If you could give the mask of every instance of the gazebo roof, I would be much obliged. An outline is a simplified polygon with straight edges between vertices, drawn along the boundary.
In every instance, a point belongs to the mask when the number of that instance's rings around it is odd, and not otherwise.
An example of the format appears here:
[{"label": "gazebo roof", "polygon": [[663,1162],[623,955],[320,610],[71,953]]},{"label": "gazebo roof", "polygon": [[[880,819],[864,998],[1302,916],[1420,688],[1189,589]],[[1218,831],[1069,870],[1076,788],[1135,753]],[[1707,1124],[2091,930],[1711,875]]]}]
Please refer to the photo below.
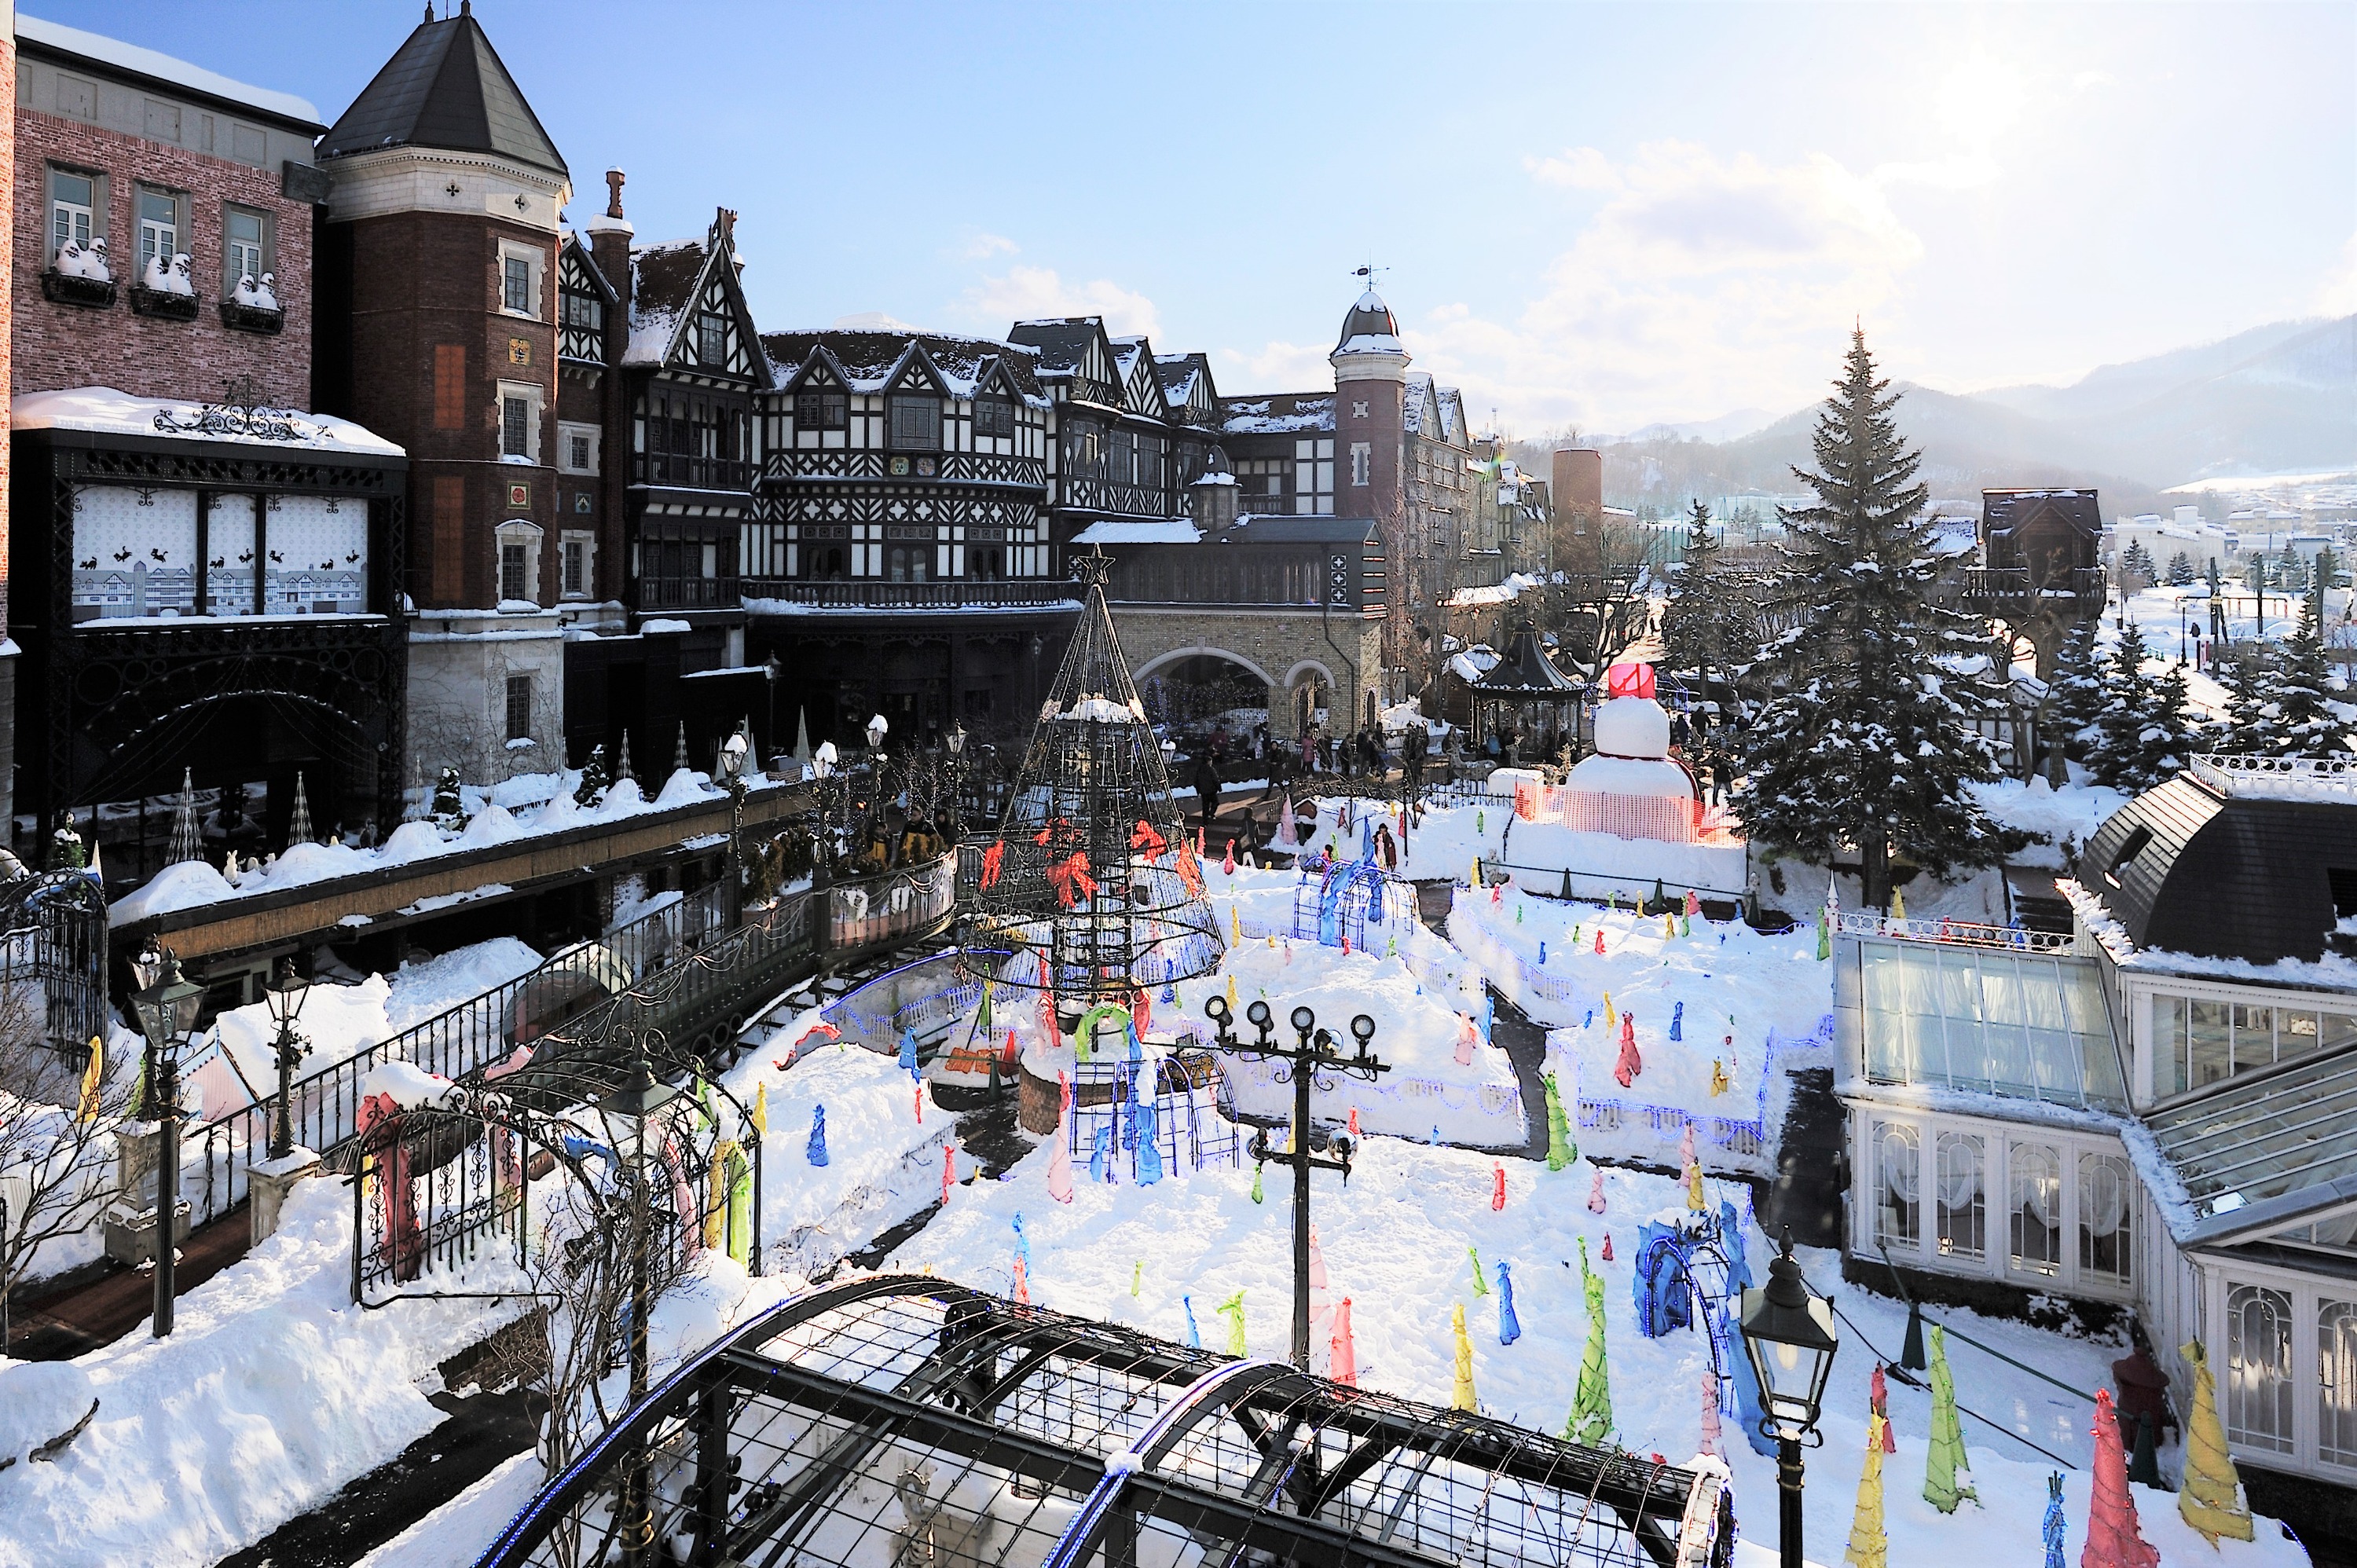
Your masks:
[{"label": "gazebo roof", "polygon": [[1503,658],[1471,686],[1474,693],[1480,697],[1569,699],[1584,693],[1587,686],[1564,674],[1546,656],[1534,629],[1526,624],[1517,634]]}]

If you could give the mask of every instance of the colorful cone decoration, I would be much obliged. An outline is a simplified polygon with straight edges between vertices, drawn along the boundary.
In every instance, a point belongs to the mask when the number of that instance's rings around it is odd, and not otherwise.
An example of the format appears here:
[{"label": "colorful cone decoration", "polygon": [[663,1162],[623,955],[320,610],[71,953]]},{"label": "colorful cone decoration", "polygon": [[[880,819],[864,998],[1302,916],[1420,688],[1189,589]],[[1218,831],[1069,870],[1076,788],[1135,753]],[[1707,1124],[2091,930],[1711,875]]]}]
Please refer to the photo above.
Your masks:
[{"label": "colorful cone decoration", "polygon": [[1477,1247],[1469,1245],[1468,1251],[1470,1263],[1473,1293],[1477,1296],[1488,1294],[1489,1291]]},{"label": "colorful cone decoration", "polygon": [[1689,918],[1700,912],[1700,902],[1697,893],[1690,887],[1685,892],[1683,915]]},{"label": "colorful cone decoration", "polygon": [[1889,1421],[1887,1385],[1883,1367],[1878,1363],[1872,1371],[1870,1381],[1870,1412],[1883,1418],[1883,1451],[1887,1454],[1896,1454],[1895,1436]]},{"label": "colorful cone decoration", "polygon": [[1493,1211],[1502,1211],[1506,1206],[1506,1177],[1501,1162],[1493,1162],[1493,1185],[1491,1206]]},{"label": "colorful cone decoration", "polygon": [[1564,1432],[1567,1441],[1598,1447],[1614,1427],[1606,1347],[1605,1287],[1602,1276],[1588,1270],[1584,1237],[1580,1241],[1582,1283],[1589,1317],[1589,1329],[1584,1348],[1572,1409]]},{"label": "colorful cone decoration", "polygon": [[1347,1386],[1356,1386],[1355,1349],[1351,1322],[1351,1298],[1344,1297],[1336,1308],[1332,1336],[1329,1344],[1329,1379]]},{"label": "colorful cone decoration", "polygon": [[918,1046],[912,1029],[904,1029],[900,1038],[898,1063],[900,1069],[915,1076],[919,1071]]},{"label": "colorful cone decoration", "polygon": [[1472,1373],[1472,1351],[1467,1328],[1464,1305],[1460,1302],[1452,1308],[1452,1330],[1455,1346],[1455,1366],[1451,1402],[1452,1409],[1469,1412],[1477,1409]]},{"label": "colorful cone decoration", "polygon": [[1620,1049],[1614,1070],[1614,1079],[1625,1089],[1631,1087],[1635,1078],[1642,1073],[1643,1064],[1635,1041],[1632,1015],[1624,1014],[1621,1018],[1622,1030]]},{"label": "colorful cone decoration", "polygon": [[1190,1348],[1201,1348],[1201,1342],[1199,1328],[1191,1306],[1191,1296],[1182,1294],[1182,1306],[1186,1326],[1185,1345]]},{"label": "colorful cone decoration", "polygon": [[[1605,1026],[1608,1032],[1617,1026],[1618,1017],[1609,992],[1606,991],[1603,994]],[[1599,945],[1601,939],[1601,932],[1599,928],[1598,938]],[[1601,951],[1600,944],[1598,950]]]},{"label": "colorful cone decoration", "polygon": [[1361,1135],[1358,1107],[1354,1106],[1349,1110],[1347,1126],[1349,1133],[1355,1139]]},{"label": "colorful cone decoration", "polygon": [[1682,1000],[1674,1003],[1673,1017],[1668,1038],[1674,1042],[1681,1042],[1683,1037],[1682,1031],[1684,1004]]},{"label": "colorful cone decoration", "polygon": [[956,1165],[954,1146],[945,1145],[943,1151],[944,1156],[940,1203],[945,1208],[950,1201],[952,1188],[956,1182]]},{"label": "colorful cone decoration", "polygon": [[1242,1359],[1248,1354],[1243,1300],[1245,1292],[1241,1289],[1218,1307],[1218,1313],[1228,1319],[1226,1354]]},{"label": "colorful cone decoration", "polygon": [[1477,1026],[1469,1016],[1459,1015],[1459,1025],[1455,1050],[1455,1059],[1458,1066],[1466,1067],[1472,1066],[1478,1036]]},{"label": "colorful cone decoration", "polygon": [[1828,913],[1822,908],[1816,928],[1818,937],[1816,957],[1821,962],[1831,959],[1830,929]]},{"label": "colorful cone decoration", "polygon": [[1232,838],[1225,845],[1222,867],[1223,874],[1232,878],[1235,869],[1235,852],[1234,842]]},{"label": "colorful cone decoration", "polygon": [[1701,1410],[1699,1452],[1704,1455],[1717,1456],[1721,1437],[1718,1381],[1715,1374],[1706,1371],[1700,1375]]},{"label": "colorful cone decoration", "polygon": [[1595,935],[1593,948],[1594,953],[1598,956],[1604,956],[1606,951],[1603,929],[1600,924]]},{"label": "colorful cone decoration", "polygon": [[1903,894],[1900,889],[1894,887],[1892,891],[1889,915],[1892,919],[1902,920],[1907,919]]},{"label": "colorful cone decoration", "polygon": [[1687,1166],[1687,1208],[1691,1212],[1700,1213],[1706,1210],[1707,1204],[1705,1193],[1703,1173],[1698,1162],[1690,1161]]},{"label": "colorful cone decoration", "polygon": [[2041,1533],[2045,1552],[2042,1568],[2068,1568],[2064,1554],[2067,1523],[2063,1505],[2063,1477],[2060,1471],[2050,1473],[2048,1484],[2049,1500],[2041,1525]]},{"label": "colorful cone decoration", "polygon": [[748,1118],[751,1126],[759,1136],[766,1137],[768,1131],[768,1118],[766,1101],[766,1083],[757,1085],[756,1096]]},{"label": "colorful cone decoration", "polygon": [[1256,1206],[1265,1202],[1263,1181],[1263,1166],[1256,1162],[1254,1171],[1254,1176],[1250,1194],[1251,1199]]},{"label": "colorful cone decoration", "polygon": [[1572,1138],[1555,1075],[1550,1071],[1543,1079],[1548,1132],[1547,1164],[1551,1171],[1560,1171],[1578,1157],[1577,1146]]},{"label": "colorful cone decoration", "polygon": [[1508,1262],[1501,1259],[1497,1263],[1499,1306],[1499,1335],[1501,1346],[1511,1346],[1521,1337],[1522,1329],[1513,1302],[1512,1277]]},{"label": "colorful cone decoration", "polygon": [[1600,1252],[1600,1261],[1609,1262],[1615,1261],[1612,1242],[1610,1234],[1608,1230],[1604,1236]]},{"label": "colorful cone decoration", "polygon": [[81,1084],[75,1122],[85,1125],[94,1121],[99,1112],[103,1076],[104,1051],[102,1037],[93,1034],[89,1044],[89,1059]]},{"label": "colorful cone decoration", "polygon": [[1060,1069],[1058,1074],[1060,1095],[1060,1114],[1058,1125],[1052,1135],[1047,1186],[1050,1197],[1059,1203],[1071,1204],[1074,1199],[1074,1186],[1070,1143],[1071,1134],[1072,1092],[1064,1072]]},{"label": "colorful cone decoration", "polygon": [[1692,1120],[1688,1118],[1684,1126],[1678,1151],[1679,1164],[1682,1169],[1695,1164],[1696,1157],[1695,1128]]},{"label": "colorful cone decoration", "polygon": [[1943,1513],[1953,1513],[1962,1499],[1979,1500],[1971,1481],[1955,1400],[1953,1375],[1944,1354],[1944,1331],[1935,1324],[1930,1327],[1930,1374],[1932,1405],[1923,1498]]},{"label": "colorful cone decoration", "polygon": [[814,1104],[812,1126],[806,1147],[806,1155],[809,1165],[823,1167],[830,1163],[825,1133],[825,1112],[823,1103]]},{"label": "colorful cone decoration", "polygon": [[2079,1568],[2159,1568],[2159,1552],[2142,1538],[2126,1472],[2126,1459],[2111,1391],[2097,1390],[2093,1430],[2095,1444],[2087,1532]]},{"label": "colorful cone decoration", "polygon": [[1604,1173],[1600,1167],[1595,1170],[1590,1194],[1586,1204],[1588,1211],[1600,1215],[1607,1211],[1607,1202],[1604,1191]]},{"label": "colorful cone decoration", "polygon": [[2179,1510],[2184,1521],[2214,1545],[2222,1536],[2247,1541],[2254,1539],[2253,1516],[2241,1496],[2238,1474],[2228,1451],[2217,1411],[2214,1381],[2202,1344],[2196,1338],[2180,1347],[2180,1353],[2192,1368],[2193,1398],[2185,1436],[2186,1452],[2182,1487],[2179,1493]]},{"label": "colorful cone decoration", "polygon": [[1849,1568],[1888,1568],[1888,1538],[1885,1525],[1882,1472],[1884,1420],[1879,1414],[1870,1415],[1865,1458],[1848,1542],[1843,1559]]},{"label": "colorful cone decoration", "polygon": [[1030,1300],[1028,1285],[1028,1263],[1022,1255],[1018,1254],[1013,1259],[1011,1271],[1012,1278],[1011,1299],[1019,1304],[1028,1305]]},{"label": "colorful cone decoration", "polygon": [[1715,1058],[1709,1085],[1709,1094],[1715,1098],[1727,1093],[1732,1082],[1723,1062]]}]

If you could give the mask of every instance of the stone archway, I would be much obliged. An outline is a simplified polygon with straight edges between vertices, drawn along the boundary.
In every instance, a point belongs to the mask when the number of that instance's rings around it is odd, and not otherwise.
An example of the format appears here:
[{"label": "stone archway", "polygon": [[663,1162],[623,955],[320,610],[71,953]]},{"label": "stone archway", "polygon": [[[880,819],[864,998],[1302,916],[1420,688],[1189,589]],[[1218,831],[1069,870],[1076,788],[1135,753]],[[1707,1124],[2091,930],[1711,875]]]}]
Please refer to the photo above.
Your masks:
[{"label": "stone archway", "polygon": [[1370,682],[1381,678],[1380,620],[1357,614],[1327,616],[1313,607],[1232,607],[1119,604],[1113,606],[1114,624],[1139,682],[1185,658],[1213,657],[1249,671],[1265,685],[1272,737],[1298,736],[1294,693],[1304,679],[1315,679],[1333,712],[1358,714]]},{"label": "stone archway", "polygon": [[1204,723],[1236,709],[1266,710],[1276,686],[1265,670],[1253,660],[1222,649],[1208,647],[1173,649],[1158,655],[1134,672],[1133,679],[1151,721],[1170,727]]}]

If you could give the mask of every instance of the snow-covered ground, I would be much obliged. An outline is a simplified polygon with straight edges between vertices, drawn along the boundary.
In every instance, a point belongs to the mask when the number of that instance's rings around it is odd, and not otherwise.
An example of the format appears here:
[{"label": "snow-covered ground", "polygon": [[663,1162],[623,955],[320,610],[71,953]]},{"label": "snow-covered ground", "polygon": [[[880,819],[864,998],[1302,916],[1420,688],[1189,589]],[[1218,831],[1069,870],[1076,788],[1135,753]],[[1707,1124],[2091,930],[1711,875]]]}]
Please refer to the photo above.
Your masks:
[{"label": "snow-covered ground", "polygon": [[[1679,1463],[1696,1452],[1701,1434],[1700,1377],[1711,1365],[1702,1334],[1688,1329],[1649,1341],[1637,1331],[1632,1305],[1631,1246],[1641,1220],[1686,1219],[1683,1188],[1670,1178],[1607,1169],[1605,1214],[1587,1210],[1594,1170],[1583,1160],[1556,1174],[1537,1164],[1375,1137],[1363,1144],[1350,1185],[1318,1176],[1312,1208],[1331,1302],[1350,1297],[1361,1383],[1446,1405],[1452,1392],[1451,1308],[1464,1305],[1472,1335],[1476,1394],[1486,1412],[1556,1433],[1567,1415],[1587,1326],[1578,1273],[1581,1241],[1604,1279],[1617,1443]],[[1285,1357],[1290,1309],[1288,1208],[1277,1185],[1255,1206],[1248,1169],[1184,1173],[1152,1187],[1081,1183],[1069,1208],[1049,1197],[1045,1154],[1036,1154],[970,1202],[953,1205],[888,1260],[995,1292],[1010,1288],[1014,1214],[1023,1214],[1031,1299],[1058,1310],[1133,1323],[1178,1340],[1194,1332],[1212,1349],[1228,1343],[1221,1305],[1240,1291],[1251,1354]],[[1891,1563],[1914,1568],[1964,1552],[1987,1563],[2040,1561],[2039,1529],[2052,1463],[2022,1444],[1968,1418],[1964,1433],[1981,1499],[1944,1518],[1921,1499],[1929,1393],[1893,1382],[1889,1398],[1899,1450],[1885,1465]],[[1873,1345],[1894,1356],[1904,1334],[1904,1305],[1843,1284],[1835,1253],[1803,1254],[1813,1287],[1834,1294],[1847,1317],[1826,1398],[1826,1446],[1807,1455],[1806,1530],[1814,1561],[1839,1562],[1862,1466]],[[2083,1542],[2093,1405],[1952,1339],[1960,1402],[2080,1467],[2065,1474],[2072,1562]],[[2125,1349],[1948,1310],[1944,1321],[2090,1394],[2108,1382],[2108,1362]],[[2145,1531],[2169,1567],[2302,1563],[2299,1550],[2263,1526],[2259,1543],[2209,1546],[2179,1523],[2169,1493],[2136,1490]],[[1732,1414],[1723,1418],[1740,1526],[1752,1542],[1774,1545],[1777,1499],[1773,1462],[1750,1452]],[[1511,1347],[1499,1343],[1496,1266],[1509,1264],[1523,1336]],[[1764,1276],[1770,1251],[1755,1228],[1746,1237],[1753,1273]],[[1474,1294],[1469,1246],[1479,1250],[1491,1294]],[[1490,1208],[1495,1172],[1506,1171],[1507,1208]],[[1614,1262],[1599,1257],[1608,1232],[1616,1240]]]}]

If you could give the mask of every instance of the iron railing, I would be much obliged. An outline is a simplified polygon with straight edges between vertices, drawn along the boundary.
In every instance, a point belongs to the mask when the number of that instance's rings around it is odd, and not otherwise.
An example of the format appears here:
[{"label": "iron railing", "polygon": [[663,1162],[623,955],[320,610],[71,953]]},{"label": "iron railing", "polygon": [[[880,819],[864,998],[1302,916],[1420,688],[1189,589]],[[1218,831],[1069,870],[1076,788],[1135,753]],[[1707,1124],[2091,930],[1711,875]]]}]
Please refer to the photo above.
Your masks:
[{"label": "iron railing", "polygon": [[2027,567],[1966,568],[1963,574],[1962,593],[1969,603],[2015,603],[2068,599],[2101,603],[2108,591],[2107,575],[2102,567],[2070,568],[2034,582]]},{"label": "iron railing", "polygon": [[812,582],[790,578],[748,576],[740,581],[744,599],[769,599],[804,608],[869,610],[948,610],[1078,607],[1077,592],[1071,583],[1055,580],[955,580],[909,583],[874,581]]},{"label": "iron railing", "polygon": [[2027,929],[2018,926],[2003,926],[1941,918],[1891,918],[1869,911],[1840,913],[1835,929],[1846,935],[2017,950],[2046,953],[2067,953],[2075,950],[2075,936]]},{"label": "iron railing", "polygon": [[651,576],[642,575],[637,579],[638,605],[641,610],[734,608],[739,602],[740,582],[736,576],[678,575]]}]

